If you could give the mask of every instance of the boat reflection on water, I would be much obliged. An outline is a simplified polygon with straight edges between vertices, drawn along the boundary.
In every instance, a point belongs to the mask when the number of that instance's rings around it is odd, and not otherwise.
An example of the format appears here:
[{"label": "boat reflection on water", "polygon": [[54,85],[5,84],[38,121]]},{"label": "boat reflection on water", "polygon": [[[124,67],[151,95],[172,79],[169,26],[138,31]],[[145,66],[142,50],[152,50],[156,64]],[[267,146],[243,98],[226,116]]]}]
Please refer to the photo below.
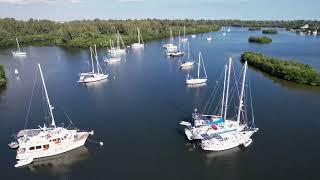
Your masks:
[{"label": "boat reflection on water", "polygon": [[223,151],[211,152],[206,152],[205,155],[204,153],[207,164],[214,164],[217,162],[215,161],[220,161],[228,159],[228,161],[234,158],[243,150],[241,147],[237,147],[239,148],[235,148]]},{"label": "boat reflection on water", "polygon": [[88,159],[90,155],[90,154],[88,150],[85,146],[82,146],[78,148],[68,152],[54,156],[43,158],[35,159],[33,163],[24,167],[34,173],[39,173],[39,172],[43,173],[43,172],[47,173],[58,174],[63,174],[72,171],[73,166],[81,161]]}]

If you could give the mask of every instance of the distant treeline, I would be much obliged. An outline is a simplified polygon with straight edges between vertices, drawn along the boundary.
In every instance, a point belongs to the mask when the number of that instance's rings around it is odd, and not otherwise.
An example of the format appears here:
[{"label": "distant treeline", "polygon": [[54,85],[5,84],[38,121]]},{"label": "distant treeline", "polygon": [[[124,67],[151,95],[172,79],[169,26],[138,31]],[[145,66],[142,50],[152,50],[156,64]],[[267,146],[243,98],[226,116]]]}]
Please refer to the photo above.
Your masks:
[{"label": "distant treeline", "polygon": [[251,27],[247,30],[252,31],[256,31],[261,30],[261,27]]},{"label": "distant treeline", "polygon": [[271,43],[272,41],[272,39],[266,36],[251,36],[248,40],[248,42],[255,43],[263,43],[261,44]]},{"label": "distant treeline", "polygon": [[0,65],[0,88],[6,85],[6,77],[3,65]]},{"label": "distant treeline", "polygon": [[93,20],[86,20],[66,22],[57,22],[46,20],[37,20],[31,19],[27,21],[18,21],[14,19],[7,19],[0,19],[0,47],[9,47],[15,45],[15,37],[18,37],[22,45],[28,44],[41,45],[53,45],[79,47],[88,47],[93,44],[97,44],[97,46],[109,46],[109,39],[115,39],[116,32],[118,29],[126,45],[130,44],[137,41],[137,27],[139,27],[141,32],[142,38],[146,41],[168,37],[170,27],[172,30],[174,35],[178,35],[179,30],[183,35],[183,26],[186,26],[186,34],[207,32],[220,30],[220,26],[211,21],[203,20],[159,20],[155,19],[137,20],[101,20],[97,19]]},{"label": "distant treeline", "polygon": [[130,44],[136,41],[136,27],[139,27],[143,38],[146,41],[163,38],[169,36],[169,28],[172,28],[174,35],[178,35],[178,31],[183,31],[183,26],[186,26],[187,34],[199,33],[219,30],[221,26],[234,26],[257,27],[272,27],[295,28],[300,27],[305,24],[308,24],[312,26],[320,26],[319,21],[305,21],[301,20],[297,21],[252,21],[230,20],[192,20],[188,19],[184,20],[163,20],[155,19],[133,20],[102,20],[98,19],[92,20],[84,20],[65,22],[56,22],[48,20],[39,20],[31,19],[27,21],[20,21],[10,18],[0,19],[0,47],[11,47],[15,45],[15,37],[18,37],[22,45],[30,44],[35,45],[56,45],[63,46],[86,47],[96,43],[99,46],[107,46],[109,39],[115,38],[116,30],[119,30],[123,37],[125,44]]},{"label": "distant treeline", "polygon": [[266,34],[276,34],[279,32],[275,29],[265,29],[261,31],[263,32],[261,33]]},{"label": "distant treeline", "polygon": [[251,65],[262,71],[267,73],[273,76],[277,77],[281,79],[290,81],[298,83],[316,86],[320,86],[320,74],[313,68],[309,65],[300,63],[296,61],[289,61],[278,59],[279,58],[268,57],[262,54],[253,52],[244,52],[241,56],[241,61],[243,62],[247,61],[249,65]]}]

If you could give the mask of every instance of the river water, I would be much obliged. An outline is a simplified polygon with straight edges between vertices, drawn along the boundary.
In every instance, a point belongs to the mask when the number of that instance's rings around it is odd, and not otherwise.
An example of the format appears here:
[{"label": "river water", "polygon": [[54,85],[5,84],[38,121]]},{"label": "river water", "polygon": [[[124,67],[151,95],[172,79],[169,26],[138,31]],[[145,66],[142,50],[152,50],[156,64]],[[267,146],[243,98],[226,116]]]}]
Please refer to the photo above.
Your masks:
[{"label": "river water", "polygon": [[[239,60],[241,53],[246,50],[262,52],[267,55],[288,59],[295,59],[320,69],[320,38],[313,36],[302,36],[280,30],[278,35],[270,35],[274,42],[265,45],[251,44],[246,41],[252,35],[258,35],[262,32],[251,32],[244,28],[232,28],[230,33],[223,37],[221,31],[210,33],[213,38],[212,43],[205,40],[209,33],[200,34],[194,39],[190,39],[192,54],[196,59],[198,51],[202,51],[209,81],[206,86],[195,88],[186,87],[184,81],[189,72],[178,69],[182,58],[167,58],[162,48],[167,39],[147,43],[143,51],[130,50],[120,64],[107,65],[101,61],[101,67],[110,74],[109,80],[89,85],[81,85],[77,83],[79,73],[88,71],[88,49],[52,47],[25,47],[28,53],[28,57],[11,57],[9,49],[0,49],[0,64],[5,65],[8,81],[7,88],[0,90],[0,150],[1,154],[0,169],[1,179],[23,179],[27,180],[48,179],[162,179],[258,179],[262,180],[279,179],[319,179],[318,169],[320,146],[320,88],[294,84],[271,77],[250,67],[248,72],[251,84],[256,126],[260,129],[253,137],[253,144],[245,149],[237,148],[222,152],[205,152],[195,143],[188,142],[178,124],[182,120],[190,120],[194,108],[202,109],[208,98],[229,57],[233,57],[235,70],[239,71],[241,67]],[[63,123],[67,126],[70,118],[77,128],[95,130],[95,135],[89,138],[94,141],[104,141],[104,147],[88,141],[85,146],[76,150],[38,162],[24,168],[14,168],[16,153],[7,147],[14,133],[24,128],[37,68],[36,63],[41,63],[51,101],[55,108],[54,112],[57,125]],[[36,128],[45,123],[44,103],[38,73],[28,120],[26,124],[28,128]],[[106,55],[106,50],[98,49],[101,58]],[[18,69],[19,75],[14,75],[14,69]]]}]

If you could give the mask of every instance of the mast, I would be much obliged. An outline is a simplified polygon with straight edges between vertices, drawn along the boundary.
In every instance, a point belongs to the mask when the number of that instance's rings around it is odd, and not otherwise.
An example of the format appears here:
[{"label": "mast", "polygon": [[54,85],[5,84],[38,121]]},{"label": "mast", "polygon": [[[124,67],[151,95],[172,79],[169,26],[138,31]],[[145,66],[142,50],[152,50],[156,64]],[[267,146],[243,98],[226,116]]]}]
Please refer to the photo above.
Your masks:
[{"label": "mast", "polygon": [[201,58],[204,71],[205,75],[206,80],[207,78],[207,76],[205,67],[202,55],[201,54]]},{"label": "mast", "polygon": [[178,51],[180,51],[180,30],[179,32],[179,40],[178,47]]},{"label": "mast", "polygon": [[171,27],[170,30],[170,43],[173,44],[173,35]]},{"label": "mast", "polygon": [[198,74],[198,78],[199,80],[200,67],[200,62],[201,54],[201,50],[199,53],[198,67],[198,72],[197,76]]},{"label": "mast", "polygon": [[228,107],[228,101],[229,91],[230,77],[231,66],[232,58],[229,58],[228,73],[227,84],[226,95],[225,100],[226,98],[225,106],[224,119],[226,120],[227,111]]},{"label": "mast", "polygon": [[18,46],[18,51],[20,51],[20,46],[18,40],[18,38],[16,38],[17,48]]},{"label": "mast", "polygon": [[137,26],[138,38],[138,44],[140,44],[140,32],[138,27]]},{"label": "mast", "polygon": [[223,116],[224,107],[225,95],[226,81],[226,77],[227,73],[228,65],[225,65],[224,77],[223,92],[222,100],[221,104],[222,102],[221,109],[221,119]]},{"label": "mast", "polygon": [[188,60],[190,60],[190,53],[189,40],[188,43]]},{"label": "mast", "polygon": [[51,121],[51,126],[55,127],[54,128],[56,127],[53,114],[52,110],[55,108],[51,105],[49,97],[47,91],[46,86],[42,72],[40,64],[38,64],[39,70],[41,75],[43,87],[45,92],[46,98],[49,108],[49,110],[52,122]]},{"label": "mast", "polygon": [[242,84],[241,87],[241,91],[239,105],[238,113],[237,118],[237,123],[239,126],[240,122],[240,118],[243,105],[243,103],[244,89],[246,77],[247,67],[247,61],[245,61],[243,76]]},{"label": "mast", "polygon": [[120,35],[118,29],[117,31],[117,48],[120,49],[120,44],[119,46],[120,40]]},{"label": "mast", "polygon": [[186,32],[186,27],[184,25],[184,39],[185,37],[186,33],[185,30]]},{"label": "mast", "polygon": [[92,50],[93,52],[91,45],[90,47],[90,54],[92,65],[92,73],[96,73],[95,72],[93,60],[92,53],[93,53]]},{"label": "mast", "polygon": [[95,52],[94,51],[95,55],[95,59],[97,64],[97,72],[99,75],[100,71],[99,73],[98,61],[98,57],[96,48],[96,44],[94,44],[94,48]]}]

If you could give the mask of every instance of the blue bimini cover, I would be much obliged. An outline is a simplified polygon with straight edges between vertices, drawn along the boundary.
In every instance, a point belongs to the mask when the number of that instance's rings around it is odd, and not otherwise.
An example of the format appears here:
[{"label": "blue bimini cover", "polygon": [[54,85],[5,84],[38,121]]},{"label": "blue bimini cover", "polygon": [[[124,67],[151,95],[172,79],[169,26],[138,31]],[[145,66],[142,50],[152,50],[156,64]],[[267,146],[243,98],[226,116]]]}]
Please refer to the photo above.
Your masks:
[{"label": "blue bimini cover", "polygon": [[219,124],[224,122],[224,119],[219,119],[212,121],[208,121],[207,123],[208,125]]}]

